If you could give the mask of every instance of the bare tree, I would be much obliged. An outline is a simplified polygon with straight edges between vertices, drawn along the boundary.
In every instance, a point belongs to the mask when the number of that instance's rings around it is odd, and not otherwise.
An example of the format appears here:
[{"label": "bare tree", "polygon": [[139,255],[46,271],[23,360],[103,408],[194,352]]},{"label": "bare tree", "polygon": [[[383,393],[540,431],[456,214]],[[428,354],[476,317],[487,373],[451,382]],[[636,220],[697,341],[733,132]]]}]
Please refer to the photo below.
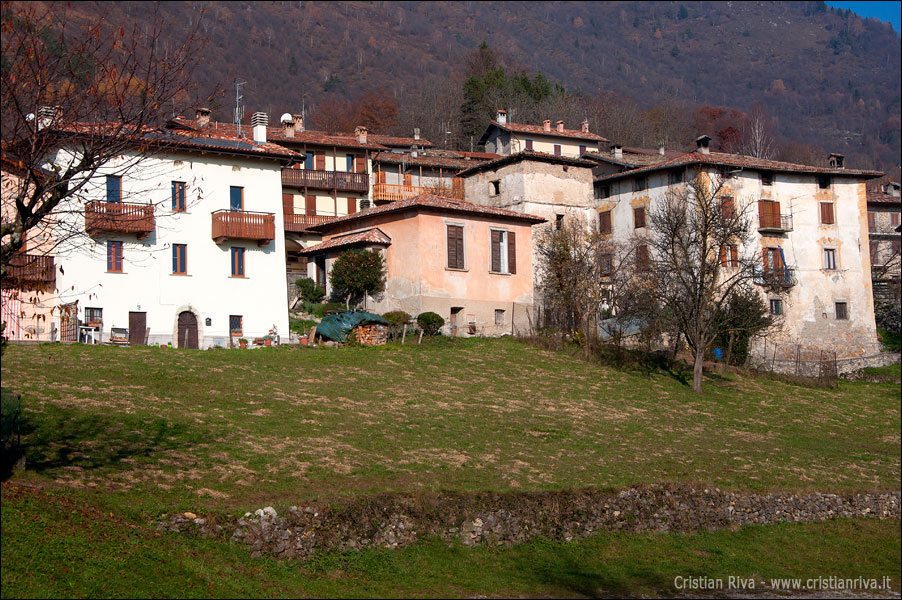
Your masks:
[{"label": "bare tree", "polygon": [[[114,165],[121,173],[165,146],[165,136],[152,136],[152,129],[161,125],[168,111],[184,107],[190,100],[188,89],[192,70],[201,61],[204,42],[197,34],[198,20],[187,32],[183,44],[174,48],[162,41],[168,27],[155,11],[153,19],[134,24],[129,28],[111,26],[101,20],[78,25],[76,13],[63,3],[46,8],[38,3],[2,3],[2,103],[2,144],[5,158],[14,163],[18,175],[4,190],[4,208],[0,240],[0,275],[6,279],[11,256],[25,245],[28,232],[47,223],[57,213],[83,210],[74,199],[91,184],[91,179],[103,166]],[[84,235],[84,231],[56,231],[53,237],[58,244],[68,234]],[[68,149],[65,160],[53,160],[62,148]]]},{"label": "bare tree", "polygon": [[693,389],[699,393],[702,388],[702,369],[705,350],[719,333],[720,321],[719,316],[733,293],[754,280],[760,261],[752,243],[752,204],[735,198],[723,179],[703,171],[689,182],[670,189],[659,204],[653,205],[650,214],[650,234],[646,241],[649,248],[647,262],[664,315],[673,321],[673,328],[681,331],[694,353]]},{"label": "bare tree", "polygon": [[772,159],[776,154],[776,146],[771,119],[761,104],[756,102],[742,121],[738,142],[740,154],[765,159]]}]

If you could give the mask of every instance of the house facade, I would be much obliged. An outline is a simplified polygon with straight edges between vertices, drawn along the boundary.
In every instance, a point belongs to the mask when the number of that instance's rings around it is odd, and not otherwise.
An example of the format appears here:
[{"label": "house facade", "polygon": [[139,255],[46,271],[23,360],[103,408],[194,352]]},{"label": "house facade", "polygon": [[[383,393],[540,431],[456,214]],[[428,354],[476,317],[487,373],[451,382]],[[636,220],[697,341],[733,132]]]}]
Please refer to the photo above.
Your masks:
[{"label": "house facade", "polygon": [[[130,345],[157,344],[188,348],[229,347],[240,338],[261,338],[273,330],[287,338],[288,329],[285,281],[285,242],[281,196],[281,168],[299,157],[288,149],[247,136],[166,131],[165,142],[148,156],[124,154],[101,168],[71,201],[83,209],[60,212],[60,222],[69,232],[80,229],[86,233],[59,241],[54,256],[60,267],[56,282],[63,318],[77,322],[79,327],[63,326],[60,341],[109,341],[127,334]],[[63,166],[74,156],[65,148],[51,162]]]},{"label": "house facade", "polygon": [[876,304],[899,305],[900,300],[900,282],[902,282],[902,259],[900,249],[902,245],[902,237],[899,230],[902,211],[902,199],[899,192],[899,183],[891,183],[882,186],[876,190],[867,190],[867,212],[872,284]]},{"label": "house facade", "polygon": [[490,122],[478,143],[485,147],[486,152],[505,156],[525,151],[577,158],[587,151],[593,150],[598,151],[605,150],[608,140],[602,136],[591,132],[587,121],[582,122],[578,130],[564,128],[564,122],[559,120],[552,126],[551,120],[545,120],[542,125],[536,125],[508,122],[506,110],[499,110],[495,120]]},{"label": "house facade", "polygon": [[877,354],[880,348],[876,334],[870,272],[865,182],[881,173],[844,168],[838,155],[830,168],[819,168],[709,151],[707,137],[699,138],[698,150],[670,160],[596,179],[595,187],[605,189],[597,204],[599,230],[625,242],[650,235],[648,213],[671,192],[700,173],[723,179],[722,197],[731,198],[737,210],[747,210],[755,223],[753,247],[737,249],[760,257],[760,277],[755,281],[772,313],[783,318],[780,331],[766,338],[752,340],[752,356],[779,370],[781,361],[815,361],[823,352],[840,360],[852,360]]},{"label": "house facade", "polygon": [[315,270],[321,271],[327,283],[327,292],[331,292],[330,272],[336,258],[348,248],[379,249],[385,258],[387,282],[385,294],[379,299],[367,298],[365,308],[377,312],[402,310],[414,316],[431,310],[445,318],[445,334],[462,336],[514,334],[529,329],[527,310],[533,304],[532,252],[532,226],[542,222],[541,217],[459,201],[441,196],[425,194],[371,208],[315,227],[323,236],[322,244],[307,248],[304,253],[309,259],[311,278],[319,278]]}]

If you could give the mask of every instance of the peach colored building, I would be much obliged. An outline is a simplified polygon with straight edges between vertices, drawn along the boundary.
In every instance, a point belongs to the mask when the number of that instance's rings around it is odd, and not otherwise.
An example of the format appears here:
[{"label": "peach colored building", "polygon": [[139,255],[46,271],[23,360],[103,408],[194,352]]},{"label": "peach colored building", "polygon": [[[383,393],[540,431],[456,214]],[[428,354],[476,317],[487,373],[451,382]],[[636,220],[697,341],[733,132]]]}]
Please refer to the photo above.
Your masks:
[{"label": "peach colored building", "polygon": [[431,310],[446,319],[445,333],[451,335],[502,335],[528,330],[533,301],[532,255],[532,226],[545,221],[539,217],[498,208],[478,205],[424,193],[419,196],[375,207],[313,227],[324,235],[322,244],[303,250],[308,257],[310,277],[326,285],[327,293],[331,292],[329,273],[335,258],[349,248],[380,249],[385,257],[387,285],[381,299],[366,298],[365,309],[381,313],[400,309],[414,316]]}]

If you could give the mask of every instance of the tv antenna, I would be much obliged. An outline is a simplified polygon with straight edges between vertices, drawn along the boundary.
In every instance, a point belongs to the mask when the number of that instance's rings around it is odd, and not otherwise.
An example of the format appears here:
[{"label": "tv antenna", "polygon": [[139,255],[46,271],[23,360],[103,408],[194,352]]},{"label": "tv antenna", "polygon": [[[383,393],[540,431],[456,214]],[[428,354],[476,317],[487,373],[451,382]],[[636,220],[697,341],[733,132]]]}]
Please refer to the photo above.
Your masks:
[{"label": "tv antenna", "polygon": [[236,94],[235,98],[236,102],[234,113],[234,121],[237,126],[237,134],[240,138],[242,134],[241,129],[241,123],[244,113],[244,108],[241,103],[244,97],[240,93],[241,86],[245,85],[248,82],[235,80]]}]

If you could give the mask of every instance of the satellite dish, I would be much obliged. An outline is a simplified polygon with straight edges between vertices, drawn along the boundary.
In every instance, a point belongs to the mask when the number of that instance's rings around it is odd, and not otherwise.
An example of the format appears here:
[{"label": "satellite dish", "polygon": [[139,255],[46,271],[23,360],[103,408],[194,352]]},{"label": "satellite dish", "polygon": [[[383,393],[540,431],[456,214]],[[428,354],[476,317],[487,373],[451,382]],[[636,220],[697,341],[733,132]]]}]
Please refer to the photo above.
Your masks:
[{"label": "satellite dish", "polygon": [[289,113],[285,113],[280,117],[280,122],[284,123],[293,121],[293,116]]}]

